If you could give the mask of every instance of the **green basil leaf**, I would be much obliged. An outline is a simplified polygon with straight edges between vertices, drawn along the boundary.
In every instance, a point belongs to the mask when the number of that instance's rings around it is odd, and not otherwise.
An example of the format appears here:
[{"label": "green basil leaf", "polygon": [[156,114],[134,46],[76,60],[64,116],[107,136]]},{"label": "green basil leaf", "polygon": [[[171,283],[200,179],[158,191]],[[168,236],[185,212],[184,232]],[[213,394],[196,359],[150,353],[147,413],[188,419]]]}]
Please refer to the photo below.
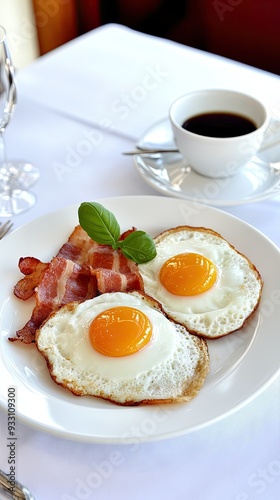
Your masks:
[{"label": "green basil leaf", "polygon": [[155,244],[152,238],[148,234],[143,231],[134,231],[127,236],[124,240],[118,242],[119,247],[120,247],[122,252],[128,259],[132,260],[138,264],[144,263],[149,261],[153,259],[156,255],[156,249]]},{"label": "green basil leaf", "polygon": [[108,210],[98,203],[94,202],[83,202],[78,209],[79,222],[81,226],[93,240],[100,244],[111,245],[115,250],[118,246],[117,242],[120,237],[120,227],[113,213]]}]

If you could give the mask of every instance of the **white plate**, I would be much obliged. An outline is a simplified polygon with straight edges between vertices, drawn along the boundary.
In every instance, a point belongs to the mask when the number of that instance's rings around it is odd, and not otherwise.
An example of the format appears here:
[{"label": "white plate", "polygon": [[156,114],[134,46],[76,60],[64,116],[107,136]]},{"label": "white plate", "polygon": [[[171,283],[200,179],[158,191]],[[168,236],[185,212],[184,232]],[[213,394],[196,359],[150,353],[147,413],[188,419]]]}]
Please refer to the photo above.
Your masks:
[{"label": "white plate", "polygon": [[165,229],[183,224],[209,227],[219,232],[239,250],[247,255],[261,272],[265,283],[262,301],[258,312],[241,331],[219,340],[209,342],[211,369],[204,386],[196,398],[187,404],[135,407],[121,407],[94,397],[78,397],[58,386],[51,380],[43,359],[34,345],[24,345],[19,342],[9,342],[8,338],[29,319],[33,305],[33,300],[23,302],[13,297],[13,287],[21,275],[16,267],[20,256],[33,256],[48,262],[66,240],[77,222],[77,205],[44,216],[16,230],[0,242],[1,277],[0,304],[1,345],[0,350],[0,406],[7,408],[8,387],[16,387],[17,415],[19,420],[38,429],[67,438],[90,442],[134,442],[162,439],[190,432],[210,424],[237,410],[263,390],[276,376],[279,371],[279,336],[280,310],[279,306],[280,258],[279,250],[264,236],[249,225],[234,217],[217,209],[172,198],[148,196],[136,196],[98,200],[115,214],[123,230],[134,226],[155,235]]},{"label": "white plate", "polygon": [[[172,153],[137,155],[133,156],[135,167],[145,181],[158,191],[167,196],[173,196],[214,206],[230,206],[259,201],[276,195],[280,193],[280,164],[265,161],[265,156],[256,157],[239,171],[235,176],[223,179],[208,178],[194,172],[187,164],[179,153]],[[172,149],[176,147],[168,120],[163,120],[150,127],[138,142],[137,146],[143,149]]]}]

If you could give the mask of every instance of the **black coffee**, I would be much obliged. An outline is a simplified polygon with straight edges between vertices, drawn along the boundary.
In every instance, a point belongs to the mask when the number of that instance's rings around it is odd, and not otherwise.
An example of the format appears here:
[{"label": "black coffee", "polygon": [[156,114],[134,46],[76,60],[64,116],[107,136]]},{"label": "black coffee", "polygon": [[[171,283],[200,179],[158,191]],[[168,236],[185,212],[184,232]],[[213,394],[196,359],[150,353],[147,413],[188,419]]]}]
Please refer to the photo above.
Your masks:
[{"label": "black coffee", "polygon": [[253,132],[257,127],[251,120],[243,116],[237,114],[224,112],[210,112],[191,117],[184,122],[182,126],[185,129],[196,134],[204,136],[220,138],[226,138],[240,136]]}]

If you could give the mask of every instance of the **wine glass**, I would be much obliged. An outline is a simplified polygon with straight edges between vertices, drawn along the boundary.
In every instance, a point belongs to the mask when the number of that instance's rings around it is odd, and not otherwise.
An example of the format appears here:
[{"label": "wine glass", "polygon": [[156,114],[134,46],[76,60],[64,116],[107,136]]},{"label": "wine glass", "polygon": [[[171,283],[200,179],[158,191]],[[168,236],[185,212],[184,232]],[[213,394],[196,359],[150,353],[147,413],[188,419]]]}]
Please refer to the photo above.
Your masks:
[{"label": "wine glass", "polygon": [[27,190],[39,177],[39,171],[37,167],[30,163],[22,161],[14,161],[6,159],[6,149],[3,135],[8,124],[12,116],[17,100],[17,93],[15,81],[14,70],[9,51],[5,29],[0,24],[0,217],[9,217],[25,211],[30,208],[36,203],[36,199],[35,195]]}]

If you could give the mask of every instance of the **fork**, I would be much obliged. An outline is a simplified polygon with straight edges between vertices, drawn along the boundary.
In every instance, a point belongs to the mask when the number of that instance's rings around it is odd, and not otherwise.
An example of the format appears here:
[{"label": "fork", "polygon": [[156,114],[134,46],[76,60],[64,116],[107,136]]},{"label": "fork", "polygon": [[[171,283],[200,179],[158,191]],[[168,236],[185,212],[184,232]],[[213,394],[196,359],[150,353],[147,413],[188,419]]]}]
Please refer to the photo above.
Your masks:
[{"label": "fork", "polygon": [[2,498],[1,492],[6,494],[7,498],[11,498],[15,500],[35,500],[29,489],[22,485],[18,482],[14,480],[12,485],[8,475],[6,474],[1,470],[0,471],[0,498]]},{"label": "fork", "polygon": [[9,220],[4,223],[0,223],[0,240],[10,231],[13,225],[12,221]]}]

